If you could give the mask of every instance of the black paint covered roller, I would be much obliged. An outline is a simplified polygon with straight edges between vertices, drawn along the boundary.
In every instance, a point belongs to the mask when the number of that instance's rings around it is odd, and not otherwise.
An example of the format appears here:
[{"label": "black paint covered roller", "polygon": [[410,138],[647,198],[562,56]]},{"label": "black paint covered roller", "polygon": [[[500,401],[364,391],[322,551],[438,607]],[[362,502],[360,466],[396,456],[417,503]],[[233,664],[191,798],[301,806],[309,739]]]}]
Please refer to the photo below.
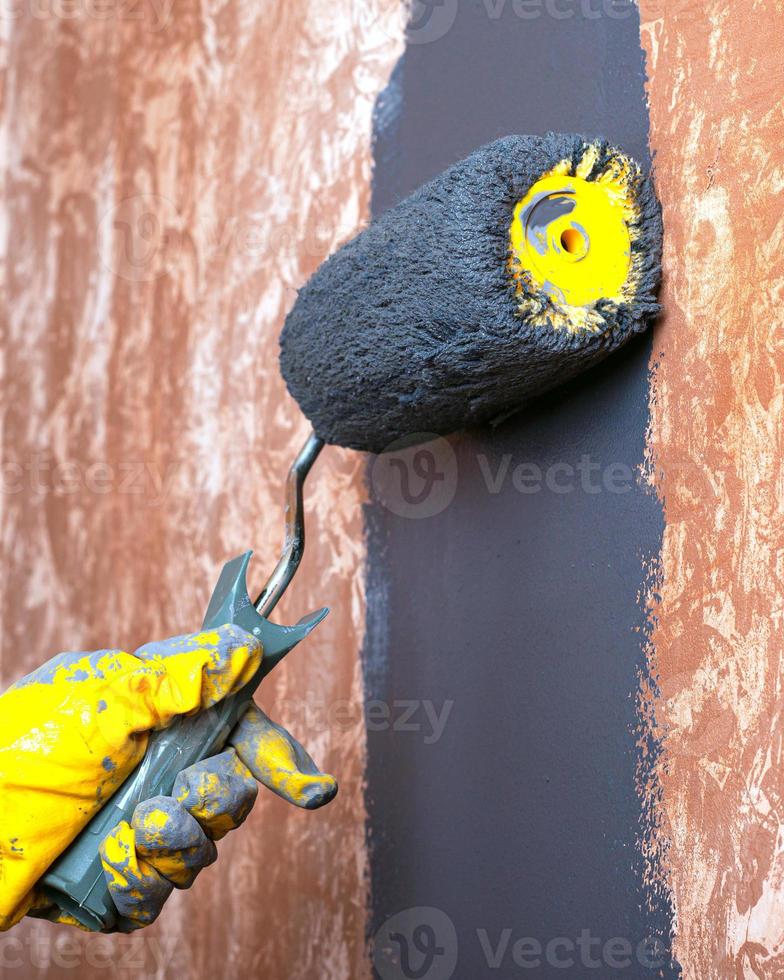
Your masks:
[{"label": "black paint covered roller", "polygon": [[378,453],[400,438],[422,433],[443,434],[505,417],[541,393],[577,375],[642,330],[658,310],[655,294],[659,282],[662,229],[660,209],[650,180],[633,160],[603,141],[589,142],[576,135],[550,134],[546,136],[510,136],[484,146],[393,207],[328,259],[300,292],[281,335],[281,369],[289,389],[323,441]]}]

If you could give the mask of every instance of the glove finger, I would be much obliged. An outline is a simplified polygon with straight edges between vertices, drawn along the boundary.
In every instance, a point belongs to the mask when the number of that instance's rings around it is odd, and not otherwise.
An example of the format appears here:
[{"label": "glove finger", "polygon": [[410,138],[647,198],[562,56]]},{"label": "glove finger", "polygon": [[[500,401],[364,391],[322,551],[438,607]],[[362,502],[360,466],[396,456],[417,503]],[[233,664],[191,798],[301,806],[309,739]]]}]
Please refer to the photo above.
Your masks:
[{"label": "glove finger", "polygon": [[252,703],[229,737],[229,743],[234,746],[240,758],[255,777],[265,786],[289,802],[301,808],[315,809],[324,805],[334,798],[338,789],[336,780],[330,775],[321,772],[300,743],[281,726],[271,721],[259,707]]},{"label": "glove finger", "polygon": [[[162,641],[149,643],[136,650],[134,656],[143,663],[128,680],[128,685],[136,700],[137,730],[166,727],[175,716],[210,707],[246,684],[257,671],[262,659],[262,648],[257,638],[233,624],[227,624],[216,629],[175,637]],[[139,709],[139,702],[146,708],[146,712]]]},{"label": "glove finger", "polygon": [[126,921],[120,928],[130,931],[148,925],[156,919],[173,888],[172,883],[163,878],[151,865],[137,854],[134,831],[126,821],[121,821],[117,826],[101,843],[100,854],[111,897],[119,913]]},{"label": "glove finger", "polygon": [[179,888],[189,888],[201,869],[213,863],[217,857],[217,849],[213,841],[207,837],[196,819],[174,797],[156,796],[137,805],[133,815],[132,824],[137,854],[146,861],[162,876]]},{"label": "glove finger", "polygon": [[252,774],[231,748],[217,755],[204,760],[180,772],[175,780],[173,796],[199,823],[204,830],[213,840],[217,840],[240,825],[248,815],[256,799],[258,788]]}]

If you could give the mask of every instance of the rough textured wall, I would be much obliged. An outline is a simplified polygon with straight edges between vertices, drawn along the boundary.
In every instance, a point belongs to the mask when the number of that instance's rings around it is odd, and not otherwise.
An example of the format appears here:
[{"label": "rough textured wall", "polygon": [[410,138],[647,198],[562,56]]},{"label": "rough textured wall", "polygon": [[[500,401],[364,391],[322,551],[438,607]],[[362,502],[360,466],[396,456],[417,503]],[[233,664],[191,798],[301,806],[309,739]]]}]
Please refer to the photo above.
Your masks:
[{"label": "rough textured wall", "polygon": [[665,220],[665,316],[655,335],[651,449],[656,485],[664,502],[666,520],[659,599],[655,602],[654,667],[661,689],[655,712],[665,751],[660,779],[663,840],[670,839],[666,862],[676,910],[676,953],[688,978],[779,977],[784,974],[784,768],[782,573],[784,569],[784,439],[782,371],[782,248],[784,244],[784,119],[781,106],[781,37],[784,30],[784,6],[775,0],[742,5],[713,0],[702,3],[641,0],[642,32],[648,58],[651,135]]},{"label": "rough textured wall", "polygon": [[[253,569],[259,586],[276,558],[282,537],[281,481],[307,430],[277,373],[277,333],[297,288],[334,246],[365,219],[369,196],[372,105],[400,52],[404,12],[396,0],[323,3],[152,1],[140,4],[7,5],[3,12],[2,165],[7,214],[3,240],[4,295],[8,301],[1,379],[3,492],[0,496],[2,682],[4,686],[58,650],[126,646],[197,627],[222,562],[250,546],[258,550]],[[338,801],[320,814],[294,812],[265,792],[244,830],[222,842],[220,863],[203,874],[190,893],[175,895],[158,925],[134,937],[106,940],[36,922],[22,925],[4,951],[5,972],[71,976],[123,971],[132,975],[188,976],[355,977],[365,976],[366,869],[362,783],[365,750],[358,654],[364,627],[361,456],[329,449],[316,466],[309,492],[309,552],[278,617],[288,621],[321,604],[332,605],[331,616],[264,689],[261,700],[342,782]]]}]

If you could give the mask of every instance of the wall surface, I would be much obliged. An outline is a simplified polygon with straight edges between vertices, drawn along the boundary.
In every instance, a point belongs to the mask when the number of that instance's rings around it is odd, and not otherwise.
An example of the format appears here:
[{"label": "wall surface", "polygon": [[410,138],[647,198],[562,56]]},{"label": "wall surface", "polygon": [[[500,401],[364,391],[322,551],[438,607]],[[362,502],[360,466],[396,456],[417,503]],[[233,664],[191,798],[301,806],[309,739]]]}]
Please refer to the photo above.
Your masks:
[{"label": "wall surface", "polygon": [[[252,546],[257,587],[274,565],[282,537],[281,482],[307,427],[285,392],[277,367],[277,334],[297,288],[331,250],[363,222],[369,206],[371,113],[400,50],[404,15],[397,2],[257,3],[150,2],[138,4],[5,4],[2,16],[2,170],[7,221],[3,226],[4,323],[0,391],[4,491],[0,496],[0,669],[4,686],[59,650],[125,646],[197,628],[222,562]],[[369,974],[365,950],[367,872],[362,784],[365,754],[358,652],[364,629],[361,457],[329,449],[315,468],[309,489],[310,537],[307,558],[279,615],[284,622],[326,603],[333,613],[264,690],[261,701],[342,781],[337,802],[321,813],[294,812],[265,792],[242,833],[224,840],[218,864],[204,872],[190,893],[175,895],[159,924],[134,937],[107,939],[28,922],[3,939],[2,974],[10,976],[236,976],[360,978]],[[326,709],[344,705],[339,726]]]},{"label": "wall surface", "polygon": [[661,836],[652,840],[660,877],[671,886],[677,914],[676,952],[690,978],[784,976],[784,780],[782,696],[784,514],[784,389],[782,382],[784,247],[784,125],[781,45],[784,7],[774,0],[745,4],[640,1],[643,36],[648,59],[651,136],[665,221],[665,314],[655,334],[650,450],[657,489],[663,500],[666,518],[659,593],[654,602],[653,669],[661,693],[655,705],[655,734],[665,740],[659,775]]},{"label": "wall surface", "polygon": [[[645,819],[636,783],[645,763],[638,747],[636,695],[644,660],[646,565],[659,554],[662,508],[642,476],[648,415],[648,336],[579,381],[494,430],[473,431],[434,445],[434,468],[445,476],[440,482],[418,478],[413,455],[402,457],[409,483],[395,486],[386,468],[373,467],[370,478],[368,616],[365,669],[368,692],[368,803],[372,836],[373,923],[382,978],[401,976],[387,962],[406,955],[423,967],[427,953],[417,954],[417,929],[446,953],[433,963],[447,969],[450,950],[458,956],[455,976],[670,976],[677,972],[662,954],[671,926],[666,892],[645,884],[645,862],[638,845]],[[407,51],[378,109],[374,209],[378,212],[478,145],[511,132],[573,131],[609,138],[649,165],[643,59],[636,6],[615,5],[620,16],[586,17],[571,3],[572,17],[521,17],[519,6],[478,3],[432,5],[411,23]],[[522,492],[513,475],[520,463],[539,468],[538,492]],[[539,965],[524,971],[514,959],[514,943],[528,938],[534,945],[526,957]],[[578,471],[583,459],[592,474],[585,484]]]},{"label": "wall surface", "polygon": [[[371,977],[365,934],[373,936],[380,980],[411,978],[432,957],[426,980],[487,976],[772,978],[784,975],[784,886],[782,669],[782,209],[781,2],[632,0],[452,0],[406,5],[396,0],[210,4],[192,1],[8,3],[0,19],[0,160],[4,197],[0,371],[0,687],[59,650],[136,644],[196,627],[222,561],[251,546],[258,585],[272,566],[282,538],[281,481],[307,429],[279,380],[276,337],[298,286],[369,214],[378,213],[480,143],[511,132],[577,131],[610,138],[655,168],[665,219],[664,315],[648,338],[496,430],[469,432],[432,446],[442,480],[423,487],[408,455],[402,469],[329,448],[308,479],[309,547],[279,620],[328,604],[332,615],[266,686],[260,699],[342,782],[338,800],[322,813],[298,813],[264,793],[244,830],[221,843],[221,860],[167,907],[163,921],[133,937],[94,937],[29,921],[2,938],[0,976],[146,976]],[[514,480],[518,464],[538,467],[543,480],[532,494]],[[513,949],[526,939],[525,956],[540,966],[521,971]]]}]

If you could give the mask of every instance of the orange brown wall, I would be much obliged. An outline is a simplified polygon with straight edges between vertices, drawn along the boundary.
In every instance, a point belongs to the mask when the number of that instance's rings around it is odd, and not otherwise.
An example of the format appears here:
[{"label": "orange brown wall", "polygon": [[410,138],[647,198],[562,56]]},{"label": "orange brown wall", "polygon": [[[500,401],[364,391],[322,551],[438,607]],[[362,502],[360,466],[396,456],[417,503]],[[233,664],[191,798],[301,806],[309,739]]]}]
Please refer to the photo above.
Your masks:
[{"label": "orange brown wall", "polygon": [[656,598],[653,602],[652,670],[660,692],[655,704],[656,730],[664,749],[659,772],[661,829],[655,874],[672,891],[675,913],[675,952],[689,978],[784,976],[784,763],[782,574],[784,570],[784,432],[783,427],[784,137],[782,54],[784,7],[776,0],[742,4],[711,0],[640,0],[642,37],[647,56],[651,143],[665,222],[663,317],[655,331],[649,448],[654,482],[663,502],[666,522]]},{"label": "orange brown wall", "polygon": [[[7,213],[3,261],[2,456],[0,614],[0,669],[3,687],[60,649],[134,648],[147,640],[197,628],[218,571],[227,558],[253,547],[256,587],[271,570],[282,542],[281,482],[307,427],[279,378],[276,337],[297,289],[338,242],[353,233],[368,216],[373,105],[401,51],[405,12],[396,0],[264,3],[241,1],[215,6],[184,0],[137,4],[5,5],[1,96],[4,194]],[[263,793],[244,833],[221,844],[221,860],[185,895],[174,895],[163,921],[136,937],[98,938],[27,921],[5,943],[2,972],[10,976],[107,976],[107,969],[133,976],[363,977],[370,974],[365,947],[367,872],[362,784],[365,748],[358,652],[363,638],[362,458],[329,448],[310,477],[308,554],[279,616],[285,622],[327,603],[333,613],[261,697],[271,714],[294,731],[324,767],[340,774],[342,790],[329,815],[293,812],[274,796]],[[330,707],[342,706],[339,725]]]}]

